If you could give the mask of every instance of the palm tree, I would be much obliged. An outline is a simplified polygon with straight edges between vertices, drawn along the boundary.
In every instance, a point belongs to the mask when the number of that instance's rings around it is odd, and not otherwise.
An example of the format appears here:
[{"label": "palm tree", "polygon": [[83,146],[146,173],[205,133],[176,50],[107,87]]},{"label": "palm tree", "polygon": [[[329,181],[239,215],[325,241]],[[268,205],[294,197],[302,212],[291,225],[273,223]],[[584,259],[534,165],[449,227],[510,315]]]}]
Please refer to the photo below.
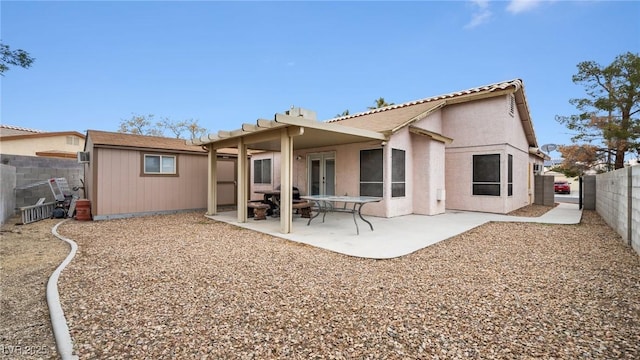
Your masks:
[{"label": "palm tree", "polygon": [[348,109],[344,111],[340,114],[336,114],[335,118],[336,117],[341,117],[348,116],[350,113]]},{"label": "palm tree", "polygon": [[383,97],[381,97],[375,100],[376,106],[372,106],[368,107],[369,110],[381,108],[388,106],[394,105],[394,103],[387,103]]}]

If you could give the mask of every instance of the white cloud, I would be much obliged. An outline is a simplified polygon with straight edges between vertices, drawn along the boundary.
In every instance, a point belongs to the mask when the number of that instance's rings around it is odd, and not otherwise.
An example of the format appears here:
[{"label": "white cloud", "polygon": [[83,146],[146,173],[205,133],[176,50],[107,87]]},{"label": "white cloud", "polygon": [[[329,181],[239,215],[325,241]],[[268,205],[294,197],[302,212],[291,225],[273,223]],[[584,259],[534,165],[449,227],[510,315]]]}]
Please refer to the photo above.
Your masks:
[{"label": "white cloud", "polygon": [[464,26],[466,28],[474,28],[485,23],[489,22],[492,16],[492,12],[489,8],[489,0],[471,0],[472,6],[476,7],[476,11],[472,14],[472,18],[470,22]]},{"label": "white cloud", "polygon": [[535,8],[541,4],[543,0],[511,0],[507,7],[507,11],[511,13],[516,14],[529,11]]}]

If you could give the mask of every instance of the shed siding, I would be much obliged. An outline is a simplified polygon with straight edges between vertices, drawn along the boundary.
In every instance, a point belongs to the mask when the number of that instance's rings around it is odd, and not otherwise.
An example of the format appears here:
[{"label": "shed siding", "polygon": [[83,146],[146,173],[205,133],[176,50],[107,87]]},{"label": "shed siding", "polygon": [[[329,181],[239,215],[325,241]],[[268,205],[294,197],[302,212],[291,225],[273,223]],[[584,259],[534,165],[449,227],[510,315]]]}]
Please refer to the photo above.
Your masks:
[{"label": "shed siding", "polygon": [[200,155],[178,154],[178,170],[179,176],[141,176],[141,154],[149,152],[130,150],[103,148],[93,148],[100,166],[97,172],[97,202],[94,215],[102,216],[130,214],[148,212],[199,209],[206,208],[207,195],[207,157]]}]

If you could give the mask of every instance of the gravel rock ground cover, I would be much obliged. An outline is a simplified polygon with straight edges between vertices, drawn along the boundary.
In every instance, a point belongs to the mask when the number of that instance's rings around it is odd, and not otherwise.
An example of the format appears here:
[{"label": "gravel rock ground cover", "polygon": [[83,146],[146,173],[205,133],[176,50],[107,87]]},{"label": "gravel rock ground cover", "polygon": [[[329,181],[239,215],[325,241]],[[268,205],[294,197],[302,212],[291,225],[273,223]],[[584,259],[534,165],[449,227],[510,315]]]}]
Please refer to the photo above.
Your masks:
[{"label": "gravel rock ground cover", "polygon": [[240,358],[336,359],[351,358],[386,359],[437,358],[541,358],[586,359],[640,358],[640,258],[593,212],[585,211],[580,225],[549,225],[514,223],[490,223],[401,258],[389,260],[358,259],[307,246],[206,219],[199,213],[96,222],[69,222],[58,228],[61,234],[79,243],[79,254],[61,276],[61,299],[80,359],[107,358]]},{"label": "gravel rock ground cover", "polygon": [[49,277],[69,253],[69,246],[52,235],[51,228],[61,220],[46,220],[26,225],[15,225],[19,219],[13,218],[3,225],[0,234],[0,358],[17,359],[58,359],[46,299],[46,287]]}]

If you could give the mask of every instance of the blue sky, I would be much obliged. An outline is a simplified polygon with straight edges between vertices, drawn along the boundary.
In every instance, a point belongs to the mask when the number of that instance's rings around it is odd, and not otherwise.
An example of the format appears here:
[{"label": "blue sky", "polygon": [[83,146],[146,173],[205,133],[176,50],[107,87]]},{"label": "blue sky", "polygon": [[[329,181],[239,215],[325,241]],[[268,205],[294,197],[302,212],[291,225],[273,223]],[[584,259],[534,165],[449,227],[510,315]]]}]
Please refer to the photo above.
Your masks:
[{"label": "blue sky", "polygon": [[585,96],[584,88],[570,81],[580,61],[592,60],[606,66],[625,51],[640,53],[640,1],[422,1],[406,2],[358,1],[231,2],[211,1],[175,2],[159,1],[1,1],[1,40],[15,49],[24,49],[37,59],[30,69],[11,68],[2,79],[1,123],[51,131],[117,130],[121,121],[135,114],[154,114],[156,118],[194,119],[210,131],[238,129],[242,123],[252,123],[258,118],[268,118],[293,106],[314,110],[323,121],[347,109],[352,113],[363,111],[381,96],[389,102],[400,103],[516,78],[522,78],[539,143],[570,144],[568,130],[554,120],[555,116],[578,113],[568,99]]}]

